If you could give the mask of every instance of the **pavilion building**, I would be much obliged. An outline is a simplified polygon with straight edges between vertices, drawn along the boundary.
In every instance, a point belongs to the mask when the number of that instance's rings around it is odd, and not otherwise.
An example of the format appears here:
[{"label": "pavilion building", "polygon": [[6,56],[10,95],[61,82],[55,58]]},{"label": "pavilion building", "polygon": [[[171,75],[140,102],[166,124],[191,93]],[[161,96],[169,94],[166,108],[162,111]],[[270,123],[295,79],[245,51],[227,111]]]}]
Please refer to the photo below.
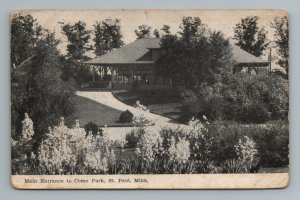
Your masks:
[{"label": "pavilion building", "polygon": [[[91,60],[84,62],[84,64],[91,65],[95,67],[109,69],[111,76],[111,80],[107,87],[114,89],[127,89],[131,88],[133,84],[137,84],[139,88],[148,89],[153,89],[157,88],[159,89],[170,88],[171,84],[165,81],[160,77],[154,74],[155,64],[161,55],[160,44],[160,38],[142,38],[120,48]],[[257,74],[260,69],[266,70],[270,63],[241,49],[232,43],[232,55],[236,64],[235,68],[240,71],[244,68],[252,67]]]}]

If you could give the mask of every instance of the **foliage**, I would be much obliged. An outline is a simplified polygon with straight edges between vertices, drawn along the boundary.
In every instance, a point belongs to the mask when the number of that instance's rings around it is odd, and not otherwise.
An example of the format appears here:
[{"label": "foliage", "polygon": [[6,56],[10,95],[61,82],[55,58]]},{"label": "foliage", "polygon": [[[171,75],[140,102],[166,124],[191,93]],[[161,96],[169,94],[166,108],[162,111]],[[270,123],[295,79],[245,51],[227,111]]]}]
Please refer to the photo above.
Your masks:
[{"label": "foliage", "polygon": [[221,163],[216,169],[216,173],[247,173],[252,172],[250,173],[258,172],[260,165],[258,165],[259,158],[257,156],[257,147],[256,142],[255,142],[246,135],[242,136],[239,136],[238,143],[234,145],[234,148],[235,156],[222,162]]},{"label": "foliage", "polygon": [[151,34],[151,31],[152,27],[147,25],[140,25],[136,31],[135,29],[135,33],[137,37],[137,39],[145,38],[149,38]]},{"label": "foliage", "polygon": [[94,34],[95,36],[93,40],[95,42],[94,46],[96,55],[102,55],[107,53],[113,50],[113,49],[118,48],[124,45],[124,43],[122,39],[123,37],[121,31],[120,22],[121,20],[116,18],[114,19],[109,18],[99,22],[96,22],[96,24],[94,24]]},{"label": "foliage", "polygon": [[[84,130],[87,131],[85,132],[89,134],[90,133],[94,136],[99,135],[103,135],[103,130],[97,125],[92,122],[90,122],[84,125]],[[79,123],[78,121],[77,123]]]},{"label": "foliage", "polygon": [[[224,122],[218,121],[209,125],[208,129],[209,135],[211,135],[216,143],[213,156],[218,163],[222,163],[228,160],[237,159],[239,154],[245,154],[239,158],[250,158],[246,159],[248,163],[252,160],[252,167],[256,166],[265,167],[283,167],[288,166],[289,162],[288,156],[289,154],[289,129],[287,123],[283,121],[274,121],[269,124],[259,125],[247,125],[230,122]],[[244,144],[239,147],[240,143],[240,139]],[[254,156],[260,160],[251,159]]]},{"label": "foliage", "polygon": [[170,79],[172,82],[172,84],[175,88],[177,82],[181,79],[181,74],[182,74],[184,70],[180,67],[180,60],[177,58],[182,58],[182,51],[183,47],[179,40],[179,38],[175,35],[167,35],[163,37],[162,36],[161,42],[162,56],[158,59],[157,64],[155,70],[157,74],[161,74],[165,79]]},{"label": "foliage", "polygon": [[33,124],[32,120],[29,117],[27,113],[25,113],[25,118],[22,122],[22,138],[26,139],[27,140],[33,139],[32,138],[33,134],[34,136]]},{"label": "foliage", "polygon": [[237,41],[236,45],[240,47],[244,50],[256,56],[261,56],[263,52],[267,47],[269,43],[268,43],[266,35],[267,33],[263,27],[258,27],[258,20],[261,19],[257,16],[247,16],[249,17],[242,18],[240,22],[235,26],[234,31],[234,37]]},{"label": "foliage", "polygon": [[86,25],[87,24],[82,21],[78,21],[73,24],[62,22],[58,22],[61,24],[62,32],[67,38],[69,42],[67,46],[68,56],[73,59],[78,60],[84,59],[83,58],[85,53],[90,47],[88,46],[88,42],[90,38],[90,32],[92,31],[86,30]]},{"label": "foliage", "polygon": [[[26,156],[22,159],[14,159],[13,166],[13,173],[30,174],[102,174],[108,173],[108,170],[113,170],[116,160],[113,147],[117,144],[108,139],[106,131],[103,135],[97,135],[87,134],[84,130],[79,127],[79,123],[77,120],[75,128],[69,128],[65,126],[63,117],[60,124],[49,129],[46,138],[40,142],[37,154],[31,152],[30,156]],[[24,148],[20,150],[24,152]],[[22,140],[16,143],[21,143]]]},{"label": "foliage", "polygon": [[[263,167],[267,167],[271,166],[282,167],[288,165],[288,143],[288,138],[286,126],[270,125],[266,127],[236,125],[232,124],[229,126],[225,124],[210,124],[206,121],[206,117],[203,116],[204,123],[194,119],[190,121],[188,127],[184,129],[162,129],[159,134],[148,129],[140,129],[136,132],[132,132],[127,138],[133,147],[139,147],[138,155],[140,159],[140,163],[135,163],[135,166],[141,168],[139,173],[234,173],[256,173]],[[276,146],[277,150],[264,146],[271,137],[269,134],[281,135],[277,140],[282,142],[280,145]],[[280,127],[282,131],[272,132]],[[270,159],[264,156],[268,155],[272,155]],[[285,162],[278,163],[281,158]],[[134,168],[133,163],[131,163],[131,169]]]},{"label": "foliage", "polygon": [[133,115],[129,110],[125,110],[127,111],[122,112],[119,118],[119,122],[122,123],[132,122],[133,118]]},{"label": "foliage", "polygon": [[171,33],[170,30],[170,26],[169,25],[165,25],[165,23],[161,29],[161,30],[167,35]]},{"label": "foliage", "polygon": [[171,80],[172,84],[175,89],[178,84],[184,84],[186,88],[191,89],[203,82],[215,83],[219,78],[220,72],[233,65],[230,45],[229,40],[225,39],[223,34],[220,32],[213,32],[207,29],[198,16],[194,18],[190,17],[184,17],[182,21],[180,36],[169,34],[167,34],[162,37],[161,42],[162,56],[158,59],[156,67],[156,73],[161,75],[167,80]]},{"label": "foliage", "polygon": [[74,24],[66,23],[63,21],[58,23],[61,25],[62,33],[68,38],[67,53],[67,58],[63,60],[65,64],[64,71],[64,76],[73,78],[76,81],[77,85],[81,85],[85,82],[89,80],[88,78],[91,74],[90,70],[84,65],[80,62],[89,59],[85,54],[85,53],[92,48],[89,45],[90,35],[91,31],[86,29],[86,23],[82,21],[75,22]]},{"label": "foliage", "polygon": [[91,80],[92,78],[92,74],[90,68],[89,68],[85,65],[80,63],[75,60],[64,57],[66,56],[62,56],[60,57],[60,61],[62,64],[62,74],[61,76],[63,80],[67,81],[71,81],[78,86],[82,85],[82,84],[87,82]]},{"label": "foliage", "polygon": [[200,38],[203,37],[207,30],[206,29],[206,25],[203,24],[202,20],[198,17],[191,17],[187,16],[189,17],[183,17],[182,22],[182,23],[180,26],[181,32],[179,32],[179,33],[185,42],[189,43],[193,41],[193,43],[196,38]]},{"label": "foliage", "polygon": [[[123,39],[122,41],[123,36],[121,32],[121,20],[116,18],[114,19],[109,18],[102,21],[97,21],[94,25],[94,33],[95,37],[93,39],[94,43],[95,42],[94,46],[95,50],[95,55],[100,56],[112,51],[113,49],[118,48],[119,48],[124,45]],[[107,75],[107,67],[102,67],[104,70],[104,78],[108,78]],[[94,65],[93,68],[95,67]]]},{"label": "foliage", "polygon": [[158,30],[156,28],[153,32],[153,34],[155,37],[156,38],[160,38],[160,34]]},{"label": "foliage", "polygon": [[[12,140],[13,159],[12,164],[13,174],[113,174],[118,173],[153,174],[170,173],[175,174],[180,173],[257,173],[261,168],[276,167],[288,167],[288,128],[286,123],[275,123],[263,125],[245,125],[221,122],[210,124],[204,115],[201,120],[192,119],[187,126],[178,129],[164,128],[159,131],[148,126],[139,126],[126,136],[127,144],[122,139],[114,142],[110,140],[105,128],[102,135],[93,135],[80,128],[78,119],[74,128],[67,128],[62,117],[60,124],[48,130],[45,138],[40,144],[37,152],[32,151],[32,138],[23,138],[18,141]],[[131,156],[126,155],[127,148],[135,148]],[[23,126],[23,132],[29,132],[28,126]]]},{"label": "foliage", "polygon": [[138,101],[136,103],[137,107],[137,111],[134,115],[132,120],[135,127],[138,127],[142,129],[148,126],[151,126],[155,124],[148,116],[149,112],[150,113],[149,109],[148,109],[144,106]]},{"label": "foliage", "polygon": [[[35,137],[40,138],[48,127],[55,124],[60,115],[66,116],[67,120],[71,119],[74,112],[73,104],[72,100],[74,95],[74,89],[72,81],[66,81],[62,79],[62,64],[60,61],[60,54],[57,47],[60,41],[56,40],[53,33],[43,29],[37,24],[36,20],[29,16],[15,15],[11,21],[12,31],[11,39],[13,43],[19,43],[25,45],[24,41],[27,40],[26,46],[22,46],[15,45],[21,48],[13,50],[11,56],[17,60],[12,60],[12,65],[22,63],[12,70],[12,107],[12,137],[17,140],[21,135],[21,123],[24,113],[28,113],[34,123],[34,130],[36,133]],[[26,56],[24,52],[30,53]],[[27,60],[25,63],[21,59]]]},{"label": "foliage", "polygon": [[12,168],[13,172],[18,172],[24,174],[28,173],[33,162],[30,159],[36,156],[33,152],[33,146],[34,142],[32,138],[35,134],[35,133],[33,129],[33,123],[31,119],[29,117],[27,113],[25,113],[25,118],[22,122],[22,133],[20,139],[18,140],[11,139],[12,155],[11,153],[12,163]]},{"label": "foliage", "polygon": [[279,76],[273,75],[274,76],[256,75],[251,76],[244,74],[232,74],[228,73],[223,75],[221,81],[212,85],[205,83],[201,84],[198,89],[191,91],[195,97],[186,101],[185,102],[182,108],[182,121],[187,121],[193,117],[200,117],[205,114],[210,120],[228,120],[237,121],[245,123],[263,123],[269,120],[287,119],[289,107],[288,94],[288,82]]},{"label": "foliage", "polygon": [[286,73],[286,77],[288,78],[289,72],[288,62],[289,56],[289,25],[287,16],[283,16],[285,17],[278,17],[274,18],[272,24],[271,22],[271,27],[274,29],[275,33],[274,35],[275,39],[274,44],[275,42],[275,46],[277,49],[277,53],[280,57],[278,61],[279,66],[283,68],[284,69]]},{"label": "foliage", "polygon": [[36,19],[35,19],[30,15],[22,15],[18,14],[13,16],[11,22],[11,57],[12,69],[14,69],[19,68],[22,63],[31,57],[35,55],[35,48],[34,48],[42,35],[43,30],[42,29],[42,28],[38,23]]}]

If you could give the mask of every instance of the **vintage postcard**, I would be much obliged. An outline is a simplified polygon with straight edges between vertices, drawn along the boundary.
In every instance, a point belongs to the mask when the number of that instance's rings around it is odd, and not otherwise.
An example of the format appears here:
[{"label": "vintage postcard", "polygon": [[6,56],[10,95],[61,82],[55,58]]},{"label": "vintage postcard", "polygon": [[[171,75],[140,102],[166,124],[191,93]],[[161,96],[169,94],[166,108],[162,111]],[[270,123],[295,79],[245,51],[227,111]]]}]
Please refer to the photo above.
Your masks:
[{"label": "vintage postcard", "polygon": [[20,189],[208,189],[283,188],[289,184],[289,41],[288,12],[281,10],[18,10],[11,13],[10,19],[11,43],[11,168],[13,187]]}]

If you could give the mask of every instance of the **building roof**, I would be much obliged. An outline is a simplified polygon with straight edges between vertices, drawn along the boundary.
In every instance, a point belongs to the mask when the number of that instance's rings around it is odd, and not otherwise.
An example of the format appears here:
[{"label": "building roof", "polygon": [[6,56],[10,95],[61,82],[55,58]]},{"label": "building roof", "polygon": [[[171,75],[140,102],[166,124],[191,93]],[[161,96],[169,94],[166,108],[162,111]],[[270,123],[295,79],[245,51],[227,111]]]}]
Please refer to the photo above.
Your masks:
[{"label": "building roof", "polygon": [[[160,38],[142,38],[120,48],[101,56],[97,57],[94,59],[84,62],[86,64],[105,65],[128,64],[151,64],[155,62],[154,60],[146,59],[142,59],[148,56],[145,55],[149,54],[150,49],[160,49]],[[253,63],[266,65],[266,64],[270,63],[245,51],[232,43],[232,49],[233,59],[239,64],[253,64]]]},{"label": "building roof", "polygon": [[139,39],[131,43],[113,51],[101,56],[97,57],[96,58],[89,61],[84,62],[84,63],[89,64],[106,64],[110,65],[115,64],[142,64],[153,63],[156,61],[148,60],[141,60],[140,58],[142,57],[149,52],[151,48],[155,49],[160,48],[160,40],[155,38],[142,38],[144,39]]},{"label": "building roof", "polygon": [[238,64],[269,64],[269,62],[268,61],[264,61],[262,58],[258,57],[255,56],[242,49],[234,44],[231,44],[232,48],[232,53],[233,61],[234,59],[237,63]]}]

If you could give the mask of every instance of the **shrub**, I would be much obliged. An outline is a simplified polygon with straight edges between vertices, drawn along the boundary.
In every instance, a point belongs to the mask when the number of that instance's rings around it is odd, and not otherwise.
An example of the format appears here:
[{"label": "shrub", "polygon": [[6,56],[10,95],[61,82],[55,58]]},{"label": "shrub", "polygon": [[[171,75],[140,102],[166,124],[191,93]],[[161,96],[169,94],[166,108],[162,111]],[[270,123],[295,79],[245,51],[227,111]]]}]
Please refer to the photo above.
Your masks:
[{"label": "shrub", "polygon": [[213,151],[213,157],[218,163],[222,163],[227,160],[236,159],[236,149],[233,147],[239,142],[239,138],[246,136],[248,137],[256,143],[257,153],[260,160],[258,164],[262,167],[285,167],[289,165],[289,161],[288,157],[289,153],[289,147],[288,126],[286,122],[275,121],[271,124],[261,125],[246,125],[229,122],[230,123],[215,122],[208,127],[209,134],[213,137],[216,144]]},{"label": "shrub", "polygon": [[126,133],[125,141],[126,139],[126,143],[125,147],[130,148],[136,148],[137,146],[138,141],[139,139],[137,134],[133,131],[131,132],[127,134]]},{"label": "shrub", "polygon": [[101,135],[103,134],[103,130],[99,128],[100,127],[92,122],[90,122],[85,125],[84,126],[85,131],[88,135],[89,132],[92,132],[92,135]]},{"label": "shrub", "polygon": [[48,131],[47,138],[40,144],[37,158],[39,162],[39,166],[38,166],[40,174],[102,174],[108,173],[109,169],[113,167],[116,161],[112,142],[105,133],[103,136],[98,135],[94,136],[91,134],[87,133],[79,127],[78,120],[74,128],[69,128],[64,125],[63,118],[61,123]]},{"label": "shrub", "polygon": [[254,76],[242,74],[231,74],[223,77],[222,81],[209,86],[207,83],[202,83],[198,88],[193,91],[195,98],[189,98],[190,100],[183,103],[182,110],[182,121],[186,122],[193,117],[200,117],[205,114],[210,120],[231,120],[246,123],[263,123],[271,119],[274,120],[287,120],[289,105],[288,81],[278,76],[254,75]]},{"label": "shrub", "polygon": [[[203,115],[203,121],[196,119],[190,120],[187,126],[175,129],[164,128],[159,131],[147,125],[137,126],[131,133],[126,136],[127,143],[125,147],[131,147],[136,149],[124,149],[124,140],[111,141],[106,128],[102,135],[98,134],[94,136],[80,127],[78,119],[74,128],[68,128],[64,123],[63,117],[60,124],[49,129],[44,139],[39,145],[37,152],[33,152],[31,144],[32,138],[26,134],[18,141],[12,140],[12,174],[117,174],[168,174],[197,173],[256,173],[262,168],[288,167],[289,163],[288,156],[289,152],[288,127],[286,121],[277,121],[263,125],[246,125],[229,122],[220,122],[208,123]],[[30,127],[23,123],[24,133],[28,133]],[[30,121],[28,117],[25,121]]]},{"label": "shrub", "polygon": [[123,112],[122,112],[119,118],[119,122],[122,123],[128,123],[132,122],[133,118],[133,114],[128,110],[127,110]]},{"label": "shrub", "polygon": [[268,120],[269,120],[270,115],[267,108],[267,105],[266,105],[262,103],[256,102],[252,103],[251,101],[250,105],[248,105],[239,109],[237,115],[241,122],[256,123],[258,124],[266,122]]}]

